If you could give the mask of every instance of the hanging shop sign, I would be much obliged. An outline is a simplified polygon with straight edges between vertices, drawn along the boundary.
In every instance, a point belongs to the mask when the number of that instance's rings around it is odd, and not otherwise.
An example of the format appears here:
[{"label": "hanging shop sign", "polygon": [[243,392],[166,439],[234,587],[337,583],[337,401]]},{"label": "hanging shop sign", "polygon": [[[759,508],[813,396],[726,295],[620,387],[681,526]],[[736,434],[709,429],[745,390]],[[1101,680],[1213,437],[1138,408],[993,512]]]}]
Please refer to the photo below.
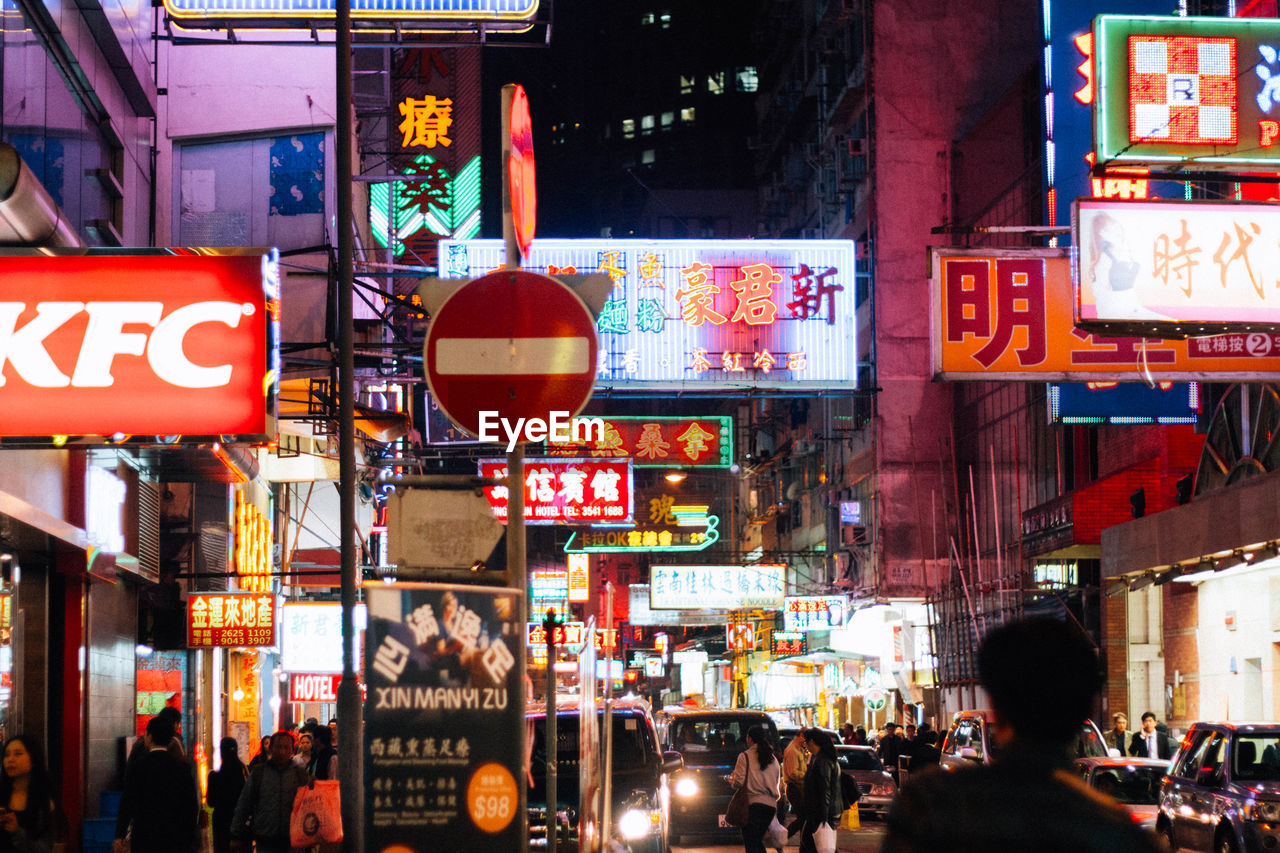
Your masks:
[{"label": "hanging shop sign", "polygon": [[644,662],[644,672],[647,678],[662,678],[665,674],[665,664],[662,658],[658,657],[647,658]]},{"label": "hanging shop sign", "polygon": [[605,530],[574,530],[564,548],[567,553],[622,553],[643,552],[650,553],[702,551],[719,540],[718,516],[704,514],[707,507],[701,507],[705,526],[702,530],[664,529]]},{"label": "hanging shop sign", "polygon": [[[337,602],[285,602],[280,609],[281,635],[281,649],[280,666],[283,671],[293,673],[341,673],[343,669],[342,634],[342,605]],[[366,604],[356,604],[352,614],[356,636],[352,638],[353,657],[358,658],[360,649],[359,635],[367,626]]]},{"label": "hanging shop sign", "polygon": [[187,646],[191,648],[244,646],[249,647],[273,646],[276,642],[277,610],[274,596],[268,594],[216,592],[193,592],[188,596],[187,617]]},{"label": "hanging shop sign", "polygon": [[[555,274],[598,273],[610,276],[614,286],[598,319],[599,347],[596,387],[655,388],[854,388],[857,370],[847,354],[855,351],[855,245],[852,241],[680,240],[534,240],[523,268]],[[504,265],[504,248],[501,240],[440,241],[441,277],[471,277]]]},{"label": "hanging shop sign", "polygon": [[1095,149],[1099,164],[1139,164],[1165,169],[1249,171],[1276,167],[1280,160],[1280,75],[1280,20],[1259,18],[1173,17],[1138,17],[1102,15],[1094,21]]},{"label": "hanging shop sign", "polygon": [[311,674],[291,673],[289,676],[288,701],[297,703],[310,702],[337,703],[338,688],[342,678],[342,673]]},{"label": "hanging shop sign", "polygon": [[948,248],[931,250],[933,299],[933,359],[936,378],[951,380],[1103,381],[1189,380],[1242,381],[1264,378],[1280,370],[1280,335],[1268,333],[1237,333],[1176,340],[1098,335],[1075,327],[1071,264],[1067,249],[973,250]]},{"label": "hanging shop sign", "polygon": [[569,593],[569,572],[560,570],[536,570],[530,573],[530,597],[536,601],[541,600],[567,600]]},{"label": "hanging shop sign", "polygon": [[[554,641],[556,646],[573,651],[580,649],[583,645],[587,635],[586,624],[581,622],[568,622],[561,624],[557,624],[554,629]],[[545,650],[547,639],[547,631],[542,623],[529,622],[526,626],[526,642],[529,648],[541,648]],[[592,633],[594,646],[597,652],[616,649],[618,638],[617,629],[602,630],[598,629]]]},{"label": "hanging shop sign", "polygon": [[630,457],[634,467],[698,467],[725,468],[733,464],[732,417],[604,416],[603,436],[590,434],[587,441],[547,442],[547,456]]},{"label": "hanging shop sign", "polygon": [[804,632],[792,631],[773,631],[771,637],[771,653],[774,658],[803,655],[807,653],[807,636]]},{"label": "hanging shop sign", "polygon": [[589,557],[585,554],[571,554],[567,557],[568,575],[568,601],[572,603],[585,602],[589,600]]},{"label": "hanging shop sign", "polygon": [[780,609],[785,599],[786,564],[753,564],[749,565],[690,565],[650,566],[650,609],[704,610]]},{"label": "hanging shop sign", "polygon": [[141,435],[169,444],[181,437],[221,437],[225,440],[264,440],[272,433],[279,371],[279,277],[276,253],[221,255],[160,254],[47,256],[0,255],[0,408],[0,437],[109,436],[118,439]]},{"label": "hanging shop sign", "polygon": [[1114,382],[1049,384],[1047,393],[1048,422],[1086,424],[1095,423],[1130,424],[1149,423],[1172,424],[1197,422],[1200,405],[1199,383],[1160,381],[1150,388],[1146,383],[1132,382],[1120,383]]},{"label": "hanging shop sign", "polygon": [[756,647],[756,635],[753,623],[747,622],[731,622],[726,625],[726,643],[729,651],[754,651]]},{"label": "hanging shop sign", "polygon": [[[591,460],[579,459],[530,459],[525,461],[525,524],[590,523],[624,523],[632,520],[633,479],[630,460]],[[507,486],[495,486],[484,489],[496,517],[504,523],[507,519]],[[481,477],[504,478],[508,475],[506,459],[483,459],[478,462]]]},{"label": "hanging shop sign", "polygon": [[1275,297],[1278,280],[1275,270],[1280,263],[1280,213],[1274,204],[1195,202],[1125,202],[1079,199],[1073,207],[1073,239],[1078,248],[1076,274],[1076,326],[1111,333],[1181,336],[1218,332],[1280,331],[1280,301]]},{"label": "hanging shop sign", "polygon": [[273,539],[269,517],[245,497],[244,490],[237,489],[235,493],[233,564],[241,590],[257,593],[271,593]]},{"label": "hanging shop sign", "polygon": [[[349,6],[352,25],[395,25],[398,30],[447,31],[482,23],[485,29],[527,29],[536,15],[539,0],[353,0]],[[164,0],[165,11],[179,27],[206,28],[236,27],[296,28],[305,25],[334,26],[336,19],[336,3],[332,0]]]},{"label": "hanging shop sign", "polygon": [[[650,608],[650,586],[646,584],[631,584],[629,588],[629,602],[628,619],[633,626],[719,626],[725,624],[724,612],[713,610],[655,610]],[[665,647],[669,646],[669,638],[665,635],[656,635],[655,646],[661,644],[664,649],[661,653],[665,656]]]},{"label": "hanging shop sign", "polygon": [[524,630],[524,603],[519,590],[458,585],[396,583],[392,588],[382,584],[366,586],[369,616],[364,669],[368,690],[364,710],[365,843],[370,850],[418,850],[427,835],[439,850],[519,851],[524,849],[521,790],[525,779],[523,743],[524,689],[516,657]]},{"label": "hanging shop sign", "polygon": [[784,630],[790,632],[804,632],[844,627],[852,613],[847,601],[843,596],[790,596],[785,599],[783,606]]}]

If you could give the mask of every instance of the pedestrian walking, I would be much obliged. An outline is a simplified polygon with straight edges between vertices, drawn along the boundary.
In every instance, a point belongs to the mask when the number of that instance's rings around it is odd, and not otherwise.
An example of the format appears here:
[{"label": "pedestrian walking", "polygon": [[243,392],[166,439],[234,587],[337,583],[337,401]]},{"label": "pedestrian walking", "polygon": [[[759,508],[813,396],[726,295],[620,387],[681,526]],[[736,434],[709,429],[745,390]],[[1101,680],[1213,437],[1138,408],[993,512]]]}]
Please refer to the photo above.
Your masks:
[{"label": "pedestrian walking", "polygon": [[[172,755],[180,759],[186,759],[185,751],[180,737],[181,713],[177,708],[167,706],[159,710],[157,716],[163,717],[171,723],[174,731],[174,736],[167,746]],[[144,738],[136,738],[126,760],[125,779],[132,769],[148,752],[144,742]]]},{"label": "pedestrian walking", "polygon": [[847,722],[841,726],[841,740],[844,745],[853,745],[857,742],[854,728],[852,724]]},{"label": "pedestrian walking", "polygon": [[747,823],[740,828],[746,853],[765,853],[764,836],[777,813],[778,802],[781,794],[781,774],[779,764],[768,741],[764,726],[752,726],[747,733],[748,747],[738,756],[730,781],[734,790],[746,788],[749,806]]},{"label": "pedestrian walking", "polygon": [[1118,712],[1113,715],[1113,726],[1106,734],[1104,738],[1109,748],[1116,749],[1123,755],[1127,753],[1128,746],[1127,727],[1127,716],[1123,713]]},{"label": "pedestrian walking", "polygon": [[326,780],[337,779],[337,752],[331,741],[331,730],[323,725],[315,729],[312,735],[314,743],[310,760],[306,768],[313,777],[319,780]]},{"label": "pedestrian walking", "polygon": [[783,770],[785,797],[790,813],[796,817],[788,827],[788,833],[793,834],[798,831],[803,822],[802,816],[804,779],[807,771],[809,754],[807,748],[808,730],[801,728],[783,752]]},{"label": "pedestrian walking", "polygon": [[313,749],[314,741],[313,734],[308,731],[302,731],[297,737],[297,750],[292,762],[305,769],[309,769],[311,763],[313,758]]},{"label": "pedestrian walking", "polygon": [[981,643],[977,659],[979,678],[991,702],[988,731],[998,748],[998,757],[986,766],[977,764],[951,772],[919,775],[900,791],[889,814],[881,853],[987,853],[991,851],[1033,851],[1037,853],[1155,853],[1157,845],[1118,804],[1108,803],[1087,788],[1072,769],[1068,752],[1104,681],[1095,648],[1075,625],[1042,618],[1006,624],[991,631]]},{"label": "pedestrian walking", "polygon": [[1132,735],[1128,752],[1130,756],[1149,758],[1156,758],[1164,760],[1171,759],[1175,750],[1173,740],[1158,730],[1158,722],[1154,712],[1148,711],[1141,716],[1141,729]]},{"label": "pedestrian walking", "polygon": [[33,738],[20,734],[6,740],[3,752],[3,772],[0,776],[0,852],[11,853],[51,853],[55,840],[55,818],[56,810],[52,795],[53,784],[49,776],[40,745]]},{"label": "pedestrian walking", "polygon": [[259,751],[253,756],[252,756],[248,765],[249,772],[251,772],[260,764],[267,761],[270,757],[272,736],[268,735],[261,738]]},{"label": "pedestrian walking", "polygon": [[252,769],[235,808],[230,829],[233,850],[247,850],[255,843],[257,853],[289,853],[294,850],[290,843],[290,820],[294,800],[298,789],[309,784],[312,780],[307,772],[293,763],[294,745],[292,736],[287,731],[278,731],[269,738],[269,758]]},{"label": "pedestrian walking", "polygon": [[234,811],[247,779],[248,771],[238,754],[238,743],[234,737],[223,737],[219,745],[220,769],[208,773],[206,789],[206,803],[212,810],[212,836],[214,853],[229,853],[231,846],[230,828]]},{"label": "pedestrian walking", "polygon": [[118,813],[113,848],[114,853],[177,853],[192,850],[196,840],[200,809],[198,793],[190,765],[170,752],[168,748],[176,735],[171,720],[164,716],[156,716],[148,722],[144,736],[144,745],[147,751],[127,775]]},{"label": "pedestrian walking", "polygon": [[808,744],[811,757],[803,785],[803,811],[804,826],[801,832],[800,853],[818,853],[814,840],[814,834],[825,822],[834,830],[839,823],[843,809],[840,781],[841,772],[838,766],[835,747],[830,736],[820,729],[812,729],[810,733]]},{"label": "pedestrian walking", "polygon": [[885,726],[885,734],[879,743],[878,750],[882,761],[893,777],[896,784],[899,780],[899,757],[907,752],[907,743],[901,735],[897,723],[888,722]]}]

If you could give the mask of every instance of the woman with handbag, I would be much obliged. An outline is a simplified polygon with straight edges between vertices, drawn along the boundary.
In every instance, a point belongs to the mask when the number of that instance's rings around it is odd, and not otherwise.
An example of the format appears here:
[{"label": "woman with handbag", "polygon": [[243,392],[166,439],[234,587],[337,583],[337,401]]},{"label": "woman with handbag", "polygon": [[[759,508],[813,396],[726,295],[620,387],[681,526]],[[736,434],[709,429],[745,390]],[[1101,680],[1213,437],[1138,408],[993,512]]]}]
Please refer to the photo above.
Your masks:
[{"label": "woman with handbag", "polygon": [[730,820],[730,814],[736,811],[741,818],[742,802],[746,803],[745,819],[739,824],[746,853],[765,853],[764,836],[775,816],[780,794],[780,768],[763,726],[753,726],[747,731],[748,748],[739,755],[730,780],[735,792],[726,815],[726,820]]},{"label": "woman with handbag", "polygon": [[804,782],[804,796],[803,811],[804,827],[801,834],[800,853],[834,853],[836,844],[835,828],[839,823],[843,809],[840,781],[841,772],[838,765],[834,743],[827,733],[819,729],[811,729],[808,746],[811,753],[811,758]]}]

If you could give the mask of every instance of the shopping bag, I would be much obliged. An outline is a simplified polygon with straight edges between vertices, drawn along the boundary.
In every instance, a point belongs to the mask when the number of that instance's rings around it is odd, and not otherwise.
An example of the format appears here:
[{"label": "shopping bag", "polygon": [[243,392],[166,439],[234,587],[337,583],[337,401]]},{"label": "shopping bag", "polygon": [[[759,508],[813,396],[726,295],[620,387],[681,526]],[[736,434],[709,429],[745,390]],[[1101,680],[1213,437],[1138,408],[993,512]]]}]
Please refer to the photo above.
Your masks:
[{"label": "shopping bag", "polygon": [[786,827],[775,816],[766,831],[764,842],[765,847],[781,851],[787,845],[788,835]]},{"label": "shopping bag", "polygon": [[290,823],[290,842],[292,847],[308,847],[324,842],[340,842],[343,838],[339,790],[339,783],[335,780],[319,780],[311,787],[299,788],[294,800]]},{"label": "shopping bag", "polygon": [[745,785],[735,791],[730,800],[726,809],[725,818],[726,823],[734,827],[744,827],[749,819],[749,800]]},{"label": "shopping bag", "polygon": [[836,831],[828,823],[824,821],[818,827],[813,834],[813,840],[818,853],[835,853],[836,849]]}]

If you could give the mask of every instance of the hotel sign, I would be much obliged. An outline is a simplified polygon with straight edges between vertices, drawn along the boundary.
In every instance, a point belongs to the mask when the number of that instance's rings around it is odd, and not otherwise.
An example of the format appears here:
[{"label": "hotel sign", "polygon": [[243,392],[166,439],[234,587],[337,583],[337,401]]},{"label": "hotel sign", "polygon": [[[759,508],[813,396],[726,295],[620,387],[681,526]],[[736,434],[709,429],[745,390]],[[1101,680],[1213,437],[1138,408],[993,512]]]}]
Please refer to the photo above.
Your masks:
[{"label": "hotel sign", "polygon": [[[527,524],[588,523],[624,523],[631,521],[633,488],[630,460],[544,459],[530,459],[525,462],[525,520]],[[484,489],[496,517],[505,524],[507,518],[508,486],[495,486]],[[501,458],[479,461],[479,473],[481,477],[501,479],[507,477],[507,462]]]}]

